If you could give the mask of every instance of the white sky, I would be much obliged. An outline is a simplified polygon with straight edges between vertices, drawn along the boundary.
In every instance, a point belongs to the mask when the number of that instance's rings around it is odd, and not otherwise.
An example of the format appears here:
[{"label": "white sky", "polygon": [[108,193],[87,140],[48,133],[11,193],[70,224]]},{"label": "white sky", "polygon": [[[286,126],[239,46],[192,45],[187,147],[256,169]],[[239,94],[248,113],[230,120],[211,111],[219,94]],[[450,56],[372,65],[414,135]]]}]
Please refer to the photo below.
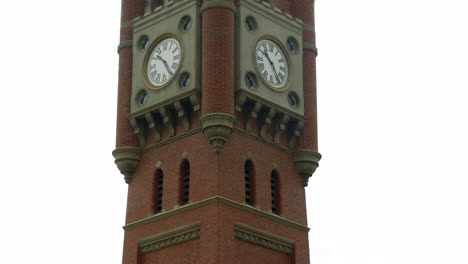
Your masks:
[{"label": "white sky", "polygon": [[[316,0],[318,60],[318,98],[320,151],[324,157],[307,190],[310,233],[311,264],[468,263],[468,170],[467,166],[468,134],[467,114],[468,84],[468,2],[461,0],[353,0]],[[76,2],[53,0],[0,2],[1,39],[0,44],[0,113],[3,123],[0,134],[1,157],[0,212],[0,263],[80,263],[121,263],[126,194],[126,185],[114,164],[111,152],[114,148],[116,105],[120,0],[84,0]]]}]

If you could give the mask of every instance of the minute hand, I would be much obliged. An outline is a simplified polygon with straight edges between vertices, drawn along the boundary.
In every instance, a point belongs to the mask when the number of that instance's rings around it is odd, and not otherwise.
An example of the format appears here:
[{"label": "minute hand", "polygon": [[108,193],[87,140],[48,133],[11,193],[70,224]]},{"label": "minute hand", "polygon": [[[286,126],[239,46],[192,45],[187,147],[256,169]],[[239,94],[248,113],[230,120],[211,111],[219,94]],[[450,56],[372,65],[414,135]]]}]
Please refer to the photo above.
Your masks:
[{"label": "minute hand", "polygon": [[276,71],[274,64],[269,57],[268,53],[265,51],[263,51],[264,54],[268,60],[272,68],[275,75],[276,79],[278,83],[280,82],[279,77]]},{"label": "minute hand", "polygon": [[163,58],[158,55],[157,56],[157,57],[157,58],[161,60],[166,68],[169,74],[172,75],[173,75],[173,74],[170,69],[168,64],[167,64],[166,60],[162,59]]}]

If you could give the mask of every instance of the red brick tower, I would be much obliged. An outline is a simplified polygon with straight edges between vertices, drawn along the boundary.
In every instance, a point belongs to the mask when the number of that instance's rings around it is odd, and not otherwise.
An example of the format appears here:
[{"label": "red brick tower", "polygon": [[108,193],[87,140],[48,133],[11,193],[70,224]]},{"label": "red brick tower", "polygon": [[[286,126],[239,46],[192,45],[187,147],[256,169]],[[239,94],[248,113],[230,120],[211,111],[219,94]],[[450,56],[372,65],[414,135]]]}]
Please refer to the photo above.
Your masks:
[{"label": "red brick tower", "polygon": [[318,165],[321,156],[317,151],[317,134],[315,60],[316,54],[312,0],[275,0],[271,2],[250,0],[175,0],[171,1],[137,0],[122,0],[121,38],[119,48],[119,79],[117,133],[116,148],[113,153],[115,162],[128,184],[128,196],[123,257],[123,264],[190,263],[309,263],[305,193],[305,186]]}]

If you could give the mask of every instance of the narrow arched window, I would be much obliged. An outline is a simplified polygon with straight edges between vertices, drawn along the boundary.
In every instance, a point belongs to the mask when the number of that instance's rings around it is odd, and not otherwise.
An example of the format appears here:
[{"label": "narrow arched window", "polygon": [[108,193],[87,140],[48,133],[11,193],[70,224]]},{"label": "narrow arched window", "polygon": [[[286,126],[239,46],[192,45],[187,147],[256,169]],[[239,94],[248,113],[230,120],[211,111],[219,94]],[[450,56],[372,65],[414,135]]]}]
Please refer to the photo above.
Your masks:
[{"label": "narrow arched window", "polygon": [[154,176],[154,182],[153,191],[154,195],[153,202],[153,212],[154,214],[159,213],[162,211],[162,207],[163,187],[163,179],[164,175],[162,170],[158,168]]},{"label": "narrow arched window", "polygon": [[180,204],[183,205],[188,203],[189,201],[189,195],[190,175],[190,165],[188,161],[187,160],[183,160],[180,167],[180,177],[181,181],[180,186]]},{"label": "narrow arched window", "polygon": [[254,194],[254,168],[252,163],[249,159],[244,165],[245,186],[245,202],[248,204],[253,205],[255,201],[253,200],[255,199]]},{"label": "narrow arched window", "polygon": [[273,170],[271,173],[271,201],[272,213],[276,214],[280,214],[280,206],[279,201],[280,203],[279,183],[279,176],[276,170]]}]

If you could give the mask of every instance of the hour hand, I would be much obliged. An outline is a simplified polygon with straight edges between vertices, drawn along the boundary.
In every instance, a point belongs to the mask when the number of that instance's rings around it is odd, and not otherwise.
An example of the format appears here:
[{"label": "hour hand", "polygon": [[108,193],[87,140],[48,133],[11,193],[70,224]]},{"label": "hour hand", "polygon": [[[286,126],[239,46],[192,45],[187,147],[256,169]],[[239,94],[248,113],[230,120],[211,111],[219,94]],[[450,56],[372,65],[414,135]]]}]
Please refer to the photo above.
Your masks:
[{"label": "hour hand", "polygon": [[278,83],[280,82],[280,80],[276,70],[274,64],[269,57],[268,53],[266,51],[262,51],[264,55],[265,55],[268,60],[275,75],[275,77]]}]

